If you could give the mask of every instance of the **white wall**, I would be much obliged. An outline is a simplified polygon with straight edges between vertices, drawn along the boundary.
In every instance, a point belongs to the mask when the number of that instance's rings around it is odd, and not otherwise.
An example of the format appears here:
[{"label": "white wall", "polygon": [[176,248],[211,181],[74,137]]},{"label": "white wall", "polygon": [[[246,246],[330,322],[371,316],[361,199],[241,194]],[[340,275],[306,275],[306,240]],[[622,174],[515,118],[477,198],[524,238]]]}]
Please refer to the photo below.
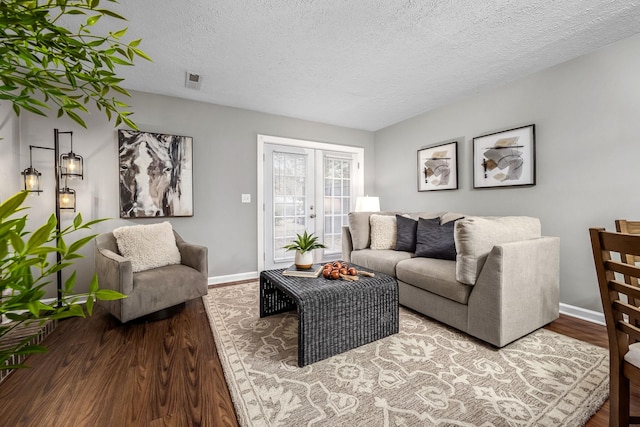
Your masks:
[{"label": "white wall", "polygon": [[[503,86],[499,88],[421,115],[375,133],[376,195],[380,196],[382,209],[417,211],[456,211],[472,215],[529,215],[541,218],[544,234],[561,237],[561,302],[602,312],[587,228],[597,226],[615,229],[614,220],[618,218],[640,219],[640,80],[637,75],[640,68],[640,34],[595,52]],[[472,178],[472,137],[525,125],[536,124],[537,182],[534,187],[473,190]],[[417,149],[458,137],[459,175],[459,191],[417,192]]]},{"label": "white wall", "polygon": [[[209,274],[212,278],[256,273],[257,267],[257,208],[256,204],[257,182],[256,160],[257,152],[257,134],[263,134],[361,147],[365,148],[365,192],[373,187],[373,133],[164,96],[135,92],[129,101],[135,114],[133,118],[141,130],[190,136],[194,138],[193,182],[194,186],[194,217],[169,219],[174,227],[186,240],[205,245],[209,248]],[[9,108],[3,110],[4,123],[19,123],[20,132],[10,132],[14,125],[0,127],[2,148],[0,155],[2,199],[20,190],[20,171],[29,165],[29,145],[53,146],[53,128],[74,132],[74,151],[85,158],[86,179],[69,185],[77,191],[78,209],[86,219],[110,217],[114,219],[94,227],[93,232],[107,231],[121,225],[159,222],[166,219],[119,220],[117,130],[97,111],[87,118],[88,129],[84,129],[67,119],[45,118],[24,112],[17,120]],[[42,222],[54,211],[53,186],[53,158],[51,152],[34,149],[34,167],[43,173],[43,195],[29,197],[30,214],[34,220]],[[75,263],[79,276],[77,290],[85,291],[93,271],[92,243],[85,251],[87,257]],[[252,193],[252,204],[241,204],[241,193]],[[68,151],[69,137],[61,135],[61,152]],[[74,215],[63,212],[63,226],[68,225]],[[50,288],[48,296],[54,296],[54,288]]]}]

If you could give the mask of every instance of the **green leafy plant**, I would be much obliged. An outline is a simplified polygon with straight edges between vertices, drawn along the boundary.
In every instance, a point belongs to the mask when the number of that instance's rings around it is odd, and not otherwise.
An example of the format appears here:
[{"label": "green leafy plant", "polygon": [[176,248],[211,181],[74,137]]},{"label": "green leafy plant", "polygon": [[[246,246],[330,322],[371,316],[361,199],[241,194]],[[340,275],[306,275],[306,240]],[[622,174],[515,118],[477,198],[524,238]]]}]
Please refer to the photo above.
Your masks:
[{"label": "green leafy plant", "polygon": [[[61,306],[55,300],[49,304],[44,303],[45,287],[51,283],[50,277],[73,264],[73,260],[83,256],[77,252],[96,236],[94,235],[85,236],[70,244],[65,243],[64,237],[75,231],[89,228],[104,219],[83,222],[80,213],[75,217],[72,224],[58,232],[55,215],[51,216],[45,224],[32,231],[26,231],[28,216],[17,214],[25,209],[22,205],[29,193],[21,191],[0,204],[0,313],[13,322],[0,325],[0,339],[18,326],[34,322],[86,316],[85,312],[92,315],[95,300],[110,300],[123,298],[125,296],[113,290],[99,289],[97,275],[93,276],[88,293],[76,294],[73,290],[76,280],[75,270],[63,284]],[[24,367],[24,365],[10,365],[6,362],[14,355],[24,355],[45,352],[46,347],[28,344],[32,337],[28,337],[21,342],[8,348],[0,348],[0,370]],[[49,262],[50,254],[61,254],[61,261]],[[85,297],[87,302],[84,308],[80,301]]]},{"label": "green leafy plant", "polygon": [[[122,41],[128,28],[108,32],[106,36],[92,34],[92,27],[103,18],[126,19],[115,12],[100,6],[100,0],[1,0],[0,5],[0,100],[11,101],[15,112],[19,115],[22,109],[45,116],[45,110],[55,106],[59,117],[66,115],[84,127],[85,123],[78,113],[89,113],[85,105],[93,101],[99,110],[104,111],[109,120],[116,115],[115,126],[124,123],[137,131],[137,126],[129,117],[132,113],[124,110],[129,106],[115,98],[112,94],[131,95],[119,85],[124,80],[116,76],[115,65],[132,66],[135,57],[151,60],[138,46],[142,40],[138,39],[126,43]],[[83,16],[83,21],[74,32],[58,23],[66,15],[67,21],[74,21],[73,16]],[[117,0],[103,0],[103,2],[117,3]]]},{"label": "green leafy plant", "polygon": [[296,239],[294,239],[292,244],[287,245],[282,248],[289,250],[296,250],[302,253],[316,249],[322,248],[326,248],[326,246],[318,241],[318,236],[314,236],[314,233],[308,234],[306,229],[302,235],[298,234],[297,235]]}]

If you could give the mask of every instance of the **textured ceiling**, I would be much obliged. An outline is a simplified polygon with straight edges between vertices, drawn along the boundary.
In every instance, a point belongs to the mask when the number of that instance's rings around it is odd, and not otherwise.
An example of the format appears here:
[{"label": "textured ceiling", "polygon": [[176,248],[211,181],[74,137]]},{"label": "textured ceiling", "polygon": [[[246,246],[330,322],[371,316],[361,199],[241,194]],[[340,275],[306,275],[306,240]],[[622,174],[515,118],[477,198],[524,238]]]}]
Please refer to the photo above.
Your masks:
[{"label": "textured ceiling", "polygon": [[[114,8],[129,19],[129,37],[144,39],[140,47],[154,59],[153,64],[139,59],[134,67],[119,69],[126,88],[368,130],[377,130],[421,113],[565,61],[640,32],[640,2],[613,0],[542,0],[447,1],[423,0],[121,0]],[[201,90],[185,88],[185,71],[202,74]]]}]

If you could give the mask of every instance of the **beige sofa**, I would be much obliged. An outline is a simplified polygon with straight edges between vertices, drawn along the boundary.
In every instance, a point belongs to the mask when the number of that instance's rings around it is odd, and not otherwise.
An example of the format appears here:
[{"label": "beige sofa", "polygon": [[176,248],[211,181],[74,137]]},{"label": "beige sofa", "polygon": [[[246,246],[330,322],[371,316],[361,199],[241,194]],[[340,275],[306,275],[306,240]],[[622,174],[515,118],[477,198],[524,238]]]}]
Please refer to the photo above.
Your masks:
[{"label": "beige sofa", "polygon": [[[345,261],[395,276],[399,286],[399,300],[401,304],[498,347],[502,347],[556,319],[559,314],[559,237],[542,237],[540,220],[529,217],[488,217],[468,216],[452,213],[412,213],[403,215],[413,219],[424,218],[441,218],[436,223],[444,224],[456,220],[451,226],[455,244],[454,259],[439,259],[420,256],[408,251],[399,251],[394,248],[371,249],[372,233],[380,230],[379,220],[385,220],[388,233],[390,216],[394,218],[401,212],[349,213],[349,226],[342,227],[342,256]],[[371,225],[375,220],[375,230]],[[397,220],[404,224],[407,220]]]}]

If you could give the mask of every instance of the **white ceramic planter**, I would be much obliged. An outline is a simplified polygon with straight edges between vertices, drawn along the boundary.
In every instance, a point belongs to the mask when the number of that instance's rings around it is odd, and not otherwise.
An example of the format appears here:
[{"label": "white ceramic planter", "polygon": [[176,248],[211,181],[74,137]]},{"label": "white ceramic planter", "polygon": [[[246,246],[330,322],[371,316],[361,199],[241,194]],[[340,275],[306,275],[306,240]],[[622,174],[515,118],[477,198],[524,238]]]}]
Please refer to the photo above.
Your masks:
[{"label": "white ceramic planter", "polygon": [[298,249],[295,254],[295,266],[302,269],[311,268],[313,264],[313,252],[309,251],[301,253]]}]

